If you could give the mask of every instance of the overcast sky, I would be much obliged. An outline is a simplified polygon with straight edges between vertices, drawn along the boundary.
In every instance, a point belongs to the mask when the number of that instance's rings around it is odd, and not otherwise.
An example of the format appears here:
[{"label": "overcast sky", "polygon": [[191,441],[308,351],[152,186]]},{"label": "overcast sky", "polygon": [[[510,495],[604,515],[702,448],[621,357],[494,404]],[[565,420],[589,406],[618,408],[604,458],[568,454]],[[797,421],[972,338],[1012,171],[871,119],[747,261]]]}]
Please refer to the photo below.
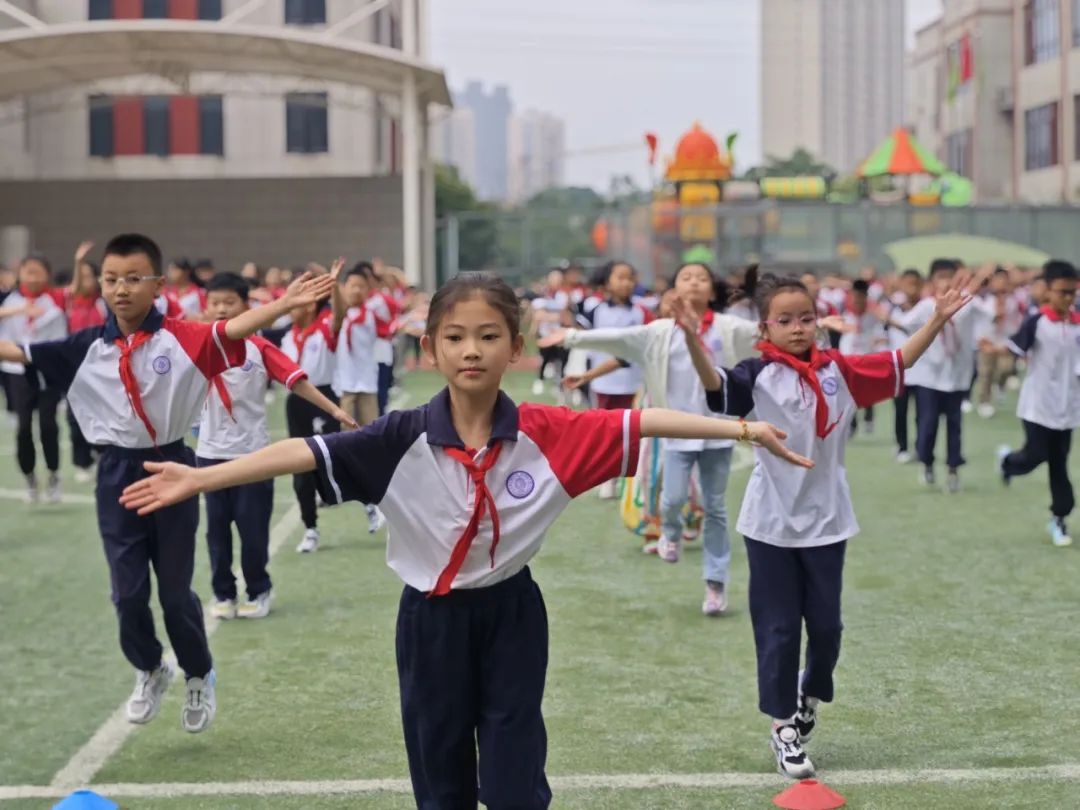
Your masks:
[{"label": "overcast sky", "polygon": [[[631,174],[643,186],[649,174],[642,135],[648,130],[659,134],[661,155],[670,153],[678,136],[698,120],[721,140],[732,130],[740,134],[735,150],[737,166],[747,167],[760,160],[758,93],[759,4],[754,0],[547,0],[542,4],[525,0],[434,0],[430,2],[432,61],[445,69],[452,89],[461,89],[469,79],[508,85],[515,110],[533,108],[559,115],[566,123],[567,146],[566,181],[606,190],[611,174]],[[939,14],[941,0],[907,0],[907,35]]]}]

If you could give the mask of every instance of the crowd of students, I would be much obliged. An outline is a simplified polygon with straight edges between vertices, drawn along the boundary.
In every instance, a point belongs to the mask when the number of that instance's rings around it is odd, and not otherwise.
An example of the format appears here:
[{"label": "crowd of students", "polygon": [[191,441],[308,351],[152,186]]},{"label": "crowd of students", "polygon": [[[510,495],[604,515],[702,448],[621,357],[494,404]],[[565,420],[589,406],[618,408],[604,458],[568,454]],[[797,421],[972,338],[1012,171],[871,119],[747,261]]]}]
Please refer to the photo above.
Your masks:
[{"label": "crowd of students", "polygon": [[[406,743],[417,802],[422,807],[546,807],[551,797],[544,773],[546,738],[540,709],[547,658],[547,624],[542,600],[527,565],[568,500],[596,488],[605,500],[631,485],[646,511],[646,549],[674,565],[700,516],[705,615],[722,616],[728,608],[731,547],[725,496],[735,445],[752,444],[754,465],[736,527],[746,542],[761,711],[773,720],[769,737],[781,772],[800,779],[815,771],[803,746],[816,727],[819,704],[831,701],[841,633],[840,598],[846,543],[859,532],[844,471],[844,448],[858,430],[872,431],[876,404],[893,400],[897,463],[910,463],[908,403],[914,398],[920,482],[936,487],[935,445],[941,417],[946,419],[946,491],[959,492],[965,402],[987,419],[1024,366],[1019,409],[1026,444],[999,452],[997,465],[1004,483],[1047,462],[1051,481],[1050,539],[1059,547],[1071,543],[1065,523],[1075,504],[1066,464],[1072,429],[1080,423],[1080,328],[1075,267],[1057,260],[1036,271],[987,266],[971,271],[952,258],[889,276],[866,270],[856,279],[781,278],[752,269],[722,280],[702,263],[688,263],[648,291],[627,262],[611,261],[587,279],[579,267],[552,272],[534,290],[516,292],[492,276],[466,275],[449,281],[431,299],[407,287],[399,271],[363,261],[288,272],[246,265],[240,274],[218,272],[209,260],[164,262],[156,243],[129,233],[110,240],[96,265],[89,242],[78,246],[68,287],[59,285],[45,256],[28,255],[0,292],[0,366],[17,433],[17,459],[31,502],[39,498],[33,419],[36,413],[50,501],[60,500],[57,406],[66,397],[75,467],[86,477],[96,465],[98,517],[125,655],[137,673],[126,713],[134,724],[153,720],[175,672],[162,653],[149,608],[152,561],[166,629],[187,684],[181,724],[191,733],[205,730],[216,714],[216,675],[192,582],[199,493],[205,491],[214,616],[260,618],[270,613],[274,592],[266,565],[275,476],[290,474],[305,529],[298,552],[318,549],[318,503],[363,502],[372,534],[389,523],[388,564],[405,582],[396,641]],[[582,411],[513,403],[500,389],[505,370],[521,356],[530,330],[542,352],[536,395],[553,379],[559,391],[576,390],[595,407]],[[395,370],[409,351],[446,377],[447,388],[421,408],[386,413]],[[270,384],[284,385],[288,440],[270,445],[266,420]],[[230,528],[236,524],[248,600],[239,603]],[[804,623],[807,666],[799,672]],[[432,496],[418,510],[415,491]]]}]

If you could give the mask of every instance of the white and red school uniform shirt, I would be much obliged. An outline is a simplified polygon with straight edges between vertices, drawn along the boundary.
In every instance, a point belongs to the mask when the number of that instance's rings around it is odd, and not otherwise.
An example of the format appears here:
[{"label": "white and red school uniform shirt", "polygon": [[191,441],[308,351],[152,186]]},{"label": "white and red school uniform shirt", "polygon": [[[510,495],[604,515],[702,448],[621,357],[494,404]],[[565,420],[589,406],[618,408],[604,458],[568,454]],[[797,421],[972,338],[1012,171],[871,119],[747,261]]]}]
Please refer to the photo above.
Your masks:
[{"label": "white and red school uniform shirt", "polygon": [[[360,430],[306,439],[316,459],[319,491],[328,504],[351,500],[378,505],[389,523],[387,563],[406,584],[422,591],[434,591],[440,580],[455,590],[491,586],[517,574],[538,552],[547,530],[573,498],[612,478],[635,474],[640,438],[640,410],[577,411],[534,404],[518,406],[501,392],[495,407],[490,443],[480,450],[465,448],[452,423],[449,392],[445,389],[425,405],[415,409],[392,412]],[[480,507],[484,509],[470,542],[468,529]],[[459,548],[460,568],[450,568],[455,548]]]},{"label": "white and red school uniform shirt", "polygon": [[841,353],[850,355],[861,354],[866,354],[883,349],[887,342],[887,335],[880,319],[873,313],[868,310],[860,314],[848,309],[842,316],[843,320],[848,324],[854,327],[854,331],[843,333],[840,338],[839,349]]},{"label": "white and red school uniform shirt", "polygon": [[976,299],[971,305],[979,307],[983,313],[976,330],[977,339],[985,338],[998,347],[1007,347],[1010,338],[1020,330],[1027,316],[1023,305],[1013,296],[1009,294],[999,297],[991,294]]},{"label": "white and red school uniform shirt", "polygon": [[290,392],[296,384],[307,377],[307,373],[265,338],[254,336],[247,339],[245,361],[239,366],[232,367],[211,380],[211,388],[204,405],[198,435],[197,456],[214,459],[230,459],[263,448],[269,444],[265,398],[268,381],[273,380],[284,385]]},{"label": "white and red school uniform shirt", "polygon": [[716,412],[770,422],[788,433],[785,445],[816,462],[812,470],[796,466],[755,447],[755,463],[745,494],[736,529],[746,537],[781,547],[815,547],[849,539],[859,532],[845,472],[844,461],[850,421],[856,410],[899,395],[904,385],[903,361],[899,350],[847,357],[834,350],[815,351],[816,362],[806,369],[806,376],[763,351],[763,357],[746,360],[729,370],[718,369],[724,381],[720,390],[707,394],[710,407]]},{"label": "white and red school uniform shirt", "polygon": [[[630,302],[621,304],[609,299],[588,299],[584,302],[579,319],[590,328],[622,328],[645,325],[655,320],[652,313],[639,305]],[[590,389],[597,394],[612,395],[634,395],[643,385],[643,373],[641,367],[635,364],[629,364],[611,373],[596,379],[590,383]],[[590,351],[588,355],[591,367],[595,367],[610,359],[611,355],[600,352]]]},{"label": "white and red school uniform shirt", "polygon": [[1055,430],[1068,430],[1080,427],[1080,330],[1080,314],[1072,311],[1063,317],[1048,306],[1025,320],[1020,330],[1009,341],[1008,346],[1014,353],[1027,359],[1027,372],[1020,391],[1017,412],[1018,418]]},{"label": "white and red school uniform shirt", "polygon": [[371,299],[362,306],[348,308],[337,339],[333,386],[338,393],[376,393],[378,389],[378,343],[389,334],[389,324],[374,313],[382,302]]},{"label": "white and red school uniform shirt", "polygon": [[[61,339],[68,334],[68,327],[63,304],[63,290],[46,290],[36,294],[31,293],[22,286],[10,292],[4,301],[4,308],[12,308],[30,305],[42,310],[42,314],[35,317],[25,314],[12,315],[0,320],[0,338],[20,344],[27,342],[48,341]],[[10,374],[21,375],[25,374],[25,367],[20,363],[0,362],[0,370]]]},{"label": "white and red school uniform shirt", "polygon": [[381,291],[377,291],[368,298],[366,305],[368,311],[376,323],[376,337],[374,345],[375,362],[384,365],[392,365],[394,361],[392,338],[394,333],[393,325],[401,309],[398,303],[392,297]]},{"label": "white and red school uniform shirt", "polygon": [[[687,413],[716,418],[716,413],[709,407],[704,386],[693,364],[684,331],[676,327],[671,334],[668,357],[667,391],[667,407]],[[698,336],[707,355],[719,366],[723,355],[723,344],[720,333],[714,324],[715,313],[707,309],[700,324]],[[663,449],[690,452],[733,447],[734,441],[726,439],[710,439],[664,438]]]},{"label": "white and red school uniform shirt", "polygon": [[226,321],[207,323],[165,318],[153,307],[136,333],[124,338],[112,314],[103,326],[82,330],[63,340],[24,344],[24,350],[32,365],[42,373],[48,383],[66,389],[69,406],[89,444],[145,449],[178,441],[189,432],[205,401],[212,378],[231,367],[243,364],[246,354],[244,341],[229,338],[225,330]]},{"label": "white and red school uniform shirt", "polygon": [[[534,311],[560,315],[568,309],[570,302],[568,294],[562,290],[548,291],[545,296],[534,299],[531,305]],[[562,328],[562,324],[555,320],[537,322],[537,332],[540,337],[544,337]]]},{"label": "white and red school uniform shirt", "polygon": [[[906,373],[906,384],[913,386],[919,386],[943,392],[967,391],[974,376],[978,332],[988,317],[985,311],[970,303],[954,315],[918,361]],[[907,313],[894,313],[893,320],[902,326],[909,334],[913,334],[933,317],[936,307],[936,299],[929,297],[921,300]]]},{"label": "white and red school uniform shirt", "polygon": [[207,297],[205,289],[196,285],[191,285],[184,289],[173,287],[166,287],[165,295],[174,301],[187,317],[199,317],[205,309]]},{"label": "white and red school uniform shirt", "polygon": [[182,318],[186,315],[183,310],[177,302],[162,292],[155,300],[154,305],[157,311],[164,316],[170,318]]},{"label": "white and red school uniform shirt", "polygon": [[333,385],[336,364],[335,357],[338,341],[331,328],[332,313],[328,308],[318,313],[312,323],[303,328],[294,324],[282,337],[281,348],[285,355],[306,372],[311,383],[317,387]]}]

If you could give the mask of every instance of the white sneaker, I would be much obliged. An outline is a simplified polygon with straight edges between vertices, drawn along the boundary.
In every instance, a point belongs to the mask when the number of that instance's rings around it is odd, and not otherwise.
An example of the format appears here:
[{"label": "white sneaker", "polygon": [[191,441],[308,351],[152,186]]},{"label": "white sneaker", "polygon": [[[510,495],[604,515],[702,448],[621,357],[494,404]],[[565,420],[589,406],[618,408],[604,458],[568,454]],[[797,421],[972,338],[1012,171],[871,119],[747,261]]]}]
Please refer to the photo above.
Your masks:
[{"label": "white sneaker", "polygon": [[950,471],[947,476],[946,489],[949,494],[955,494],[959,492],[961,488],[960,480],[958,473],[954,471]]},{"label": "white sneaker", "polygon": [[377,507],[370,505],[366,507],[368,520],[368,530],[369,534],[375,534],[384,526],[386,521],[385,517]]},{"label": "white sneaker", "polygon": [[211,606],[209,612],[212,617],[221,620],[229,620],[237,618],[237,603],[234,598],[233,600],[216,600]]},{"label": "white sneaker", "polygon": [[1005,390],[1014,392],[1019,390],[1021,386],[1020,376],[1014,375],[1007,378],[1005,382]]},{"label": "white sneaker", "polygon": [[996,410],[992,404],[988,403],[980,403],[977,408],[977,412],[980,417],[986,419],[992,418],[995,414]]},{"label": "white sneaker", "polygon": [[54,472],[49,475],[46,492],[46,502],[52,504],[58,504],[62,502],[62,496],[60,486],[60,480],[58,475]]},{"label": "white sneaker", "polygon": [[539,379],[535,379],[532,385],[531,391],[532,395],[537,396],[542,395],[545,389],[543,381]]},{"label": "white sneaker", "polygon": [[723,583],[717,583],[707,582],[705,594],[702,609],[703,614],[707,616],[721,616],[727,611],[728,603],[726,589]]},{"label": "white sneaker", "polygon": [[670,563],[676,563],[680,560],[681,546],[680,541],[676,540],[672,541],[665,536],[661,535],[657,542],[657,555],[664,561]]},{"label": "white sneaker", "polygon": [[905,465],[911,463],[913,457],[910,452],[906,451],[898,451],[895,457],[896,464]]},{"label": "white sneaker", "polygon": [[598,497],[602,500],[611,500],[617,498],[617,485],[616,480],[612,479],[602,483],[598,489]]},{"label": "white sneaker", "polygon": [[870,420],[871,421],[864,421],[863,426],[864,433],[868,436],[874,434],[874,421]]},{"label": "white sneaker", "polygon": [[318,528],[306,529],[303,539],[298,545],[296,550],[300,553],[310,553],[317,550],[320,538]]},{"label": "white sneaker", "polygon": [[585,407],[586,403],[584,393],[579,389],[575,389],[570,392],[570,404],[573,408],[580,409]]},{"label": "white sneaker", "polygon": [[92,467],[88,468],[76,468],[73,477],[76,483],[85,484],[92,482],[94,480],[93,469]]},{"label": "white sneaker", "polygon": [[35,475],[31,474],[26,476],[25,477],[27,490],[26,491],[26,502],[30,504],[35,504],[39,502],[39,492],[38,483]]},{"label": "white sneaker", "polygon": [[161,665],[152,672],[136,671],[136,682],[135,687],[126,705],[126,713],[128,721],[135,724],[147,724],[159,713],[162,699],[175,675],[175,671],[171,663],[162,660]]},{"label": "white sneaker", "polygon": [[815,773],[813,765],[799,741],[799,733],[793,722],[784,725],[773,728],[770,738],[770,744],[775,754],[779,771],[783,774],[797,780],[811,778]]},{"label": "white sneaker", "polygon": [[240,618],[251,619],[257,619],[264,618],[269,614],[274,595],[272,589],[258,595],[253,599],[249,600],[238,608],[237,614]]},{"label": "white sneaker", "polygon": [[1072,545],[1072,539],[1068,532],[1063,518],[1053,517],[1047,527],[1054,546],[1059,547],[1064,547]]},{"label": "white sneaker", "polygon": [[211,670],[204,678],[188,678],[186,682],[187,691],[181,717],[183,729],[190,733],[199,733],[208,728],[214,718],[216,711],[216,700],[215,696],[216,676],[215,671]]},{"label": "white sneaker", "polygon": [[969,400],[963,400],[961,406],[961,410],[963,414],[967,414],[971,413],[974,409],[973,403]]}]

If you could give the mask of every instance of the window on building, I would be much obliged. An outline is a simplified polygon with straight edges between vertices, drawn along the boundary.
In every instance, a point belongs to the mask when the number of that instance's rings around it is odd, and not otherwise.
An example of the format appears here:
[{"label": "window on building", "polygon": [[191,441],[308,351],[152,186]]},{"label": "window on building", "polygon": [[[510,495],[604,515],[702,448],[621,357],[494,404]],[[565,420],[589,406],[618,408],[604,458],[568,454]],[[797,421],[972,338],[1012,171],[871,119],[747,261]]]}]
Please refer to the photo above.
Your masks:
[{"label": "window on building", "polygon": [[287,151],[291,153],[324,153],[328,151],[328,124],[327,93],[291,93],[286,96],[286,119]]},{"label": "window on building", "polygon": [[201,20],[220,20],[222,17],[222,0],[199,0],[198,5],[198,18]]},{"label": "window on building", "polygon": [[325,0],[285,0],[285,23],[303,25],[322,24],[326,22],[326,5]]},{"label": "window on building", "polygon": [[112,0],[89,0],[88,5],[88,20],[94,20],[112,19]]},{"label": "window on building", "polygon": [[1030,65],[1051,60],[1059,57],[1060,30],[1059,21],[1059,0],[1026,0],[1024,7],[1025,64]]},{"label": "window on building", "polygon": [[1073,161],[1080,161],[1080,95],[1074,95],[1073,100],[1074,124],[1074,144]]},{"label": "window on building", "polygon": [[1031,171],[1057,165],[1059,161],[1058,138],[1058,102],[1048,104],[1025,111],[1025,169]]},{"label": "window on building", "polygon": [[167,19],[170,17],[168,0],[143,0],[143,18],[150,19]]},{"label": "window on building", "polygon": [[170,143],[169,98],[164,96],[144,97],[142,106],[144,123],[145,153],[149,155],[155,155],[165,157],[170,154]]},{"label": "window on building", "polygon": [[114,140],[113,131],[113,107],[111,97],[104,95],[93,95],[88,98],[89,121],[89,152],[91,157],[111,157],[113,153],[113,144]]},{"label": "window on building", "polygon": [[202,96],[199,100],[199,116],[200,148],[201,154],[224,156],[224,141],[223,102],[222,95]]},{"label": "window on building", "polygon": [[1080,46],[1080,0],[1072,0],[1071,12],[1072,20],[1072,46]]},{"label": "window on building", "polygon": [[948,135],[946,139],[946,162],[950,170],[966,177],[972,177],[972,129],[968,128]]}]

